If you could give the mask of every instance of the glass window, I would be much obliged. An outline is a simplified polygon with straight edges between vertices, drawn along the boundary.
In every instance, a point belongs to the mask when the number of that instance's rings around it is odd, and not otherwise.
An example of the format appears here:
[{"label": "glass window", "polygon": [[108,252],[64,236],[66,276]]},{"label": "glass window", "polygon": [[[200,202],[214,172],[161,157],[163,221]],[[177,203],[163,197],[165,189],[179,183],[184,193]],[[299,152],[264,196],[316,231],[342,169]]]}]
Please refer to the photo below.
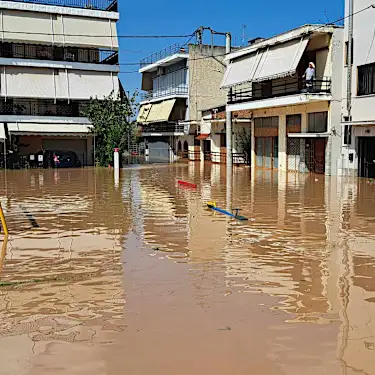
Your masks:
[{"label": "glass window", "polygon": [[328,112],[317,112],[315,113],[309,113],[308,116],[308,132],[311,133],[322,133],[327,132],[328,124]]},{"label": "glass window", "polygon": [[375,92],[375,63],[371,63],[371,64],[364,65],[362,66],[358,66],[358,81],[357,94],[358,96],[374,94]]},{"label": "glass window", "polygon": [[254,124],[255,128],[278,128],[278,116],[275,116],[271,117],[265,117],[255,118],[254,120]]},{"label": "glass window", "polygon": [[296,126],[301,125],[301,114],[296,114],[292,115],[287,115],[286,118],[286,125],[289,126]]}]

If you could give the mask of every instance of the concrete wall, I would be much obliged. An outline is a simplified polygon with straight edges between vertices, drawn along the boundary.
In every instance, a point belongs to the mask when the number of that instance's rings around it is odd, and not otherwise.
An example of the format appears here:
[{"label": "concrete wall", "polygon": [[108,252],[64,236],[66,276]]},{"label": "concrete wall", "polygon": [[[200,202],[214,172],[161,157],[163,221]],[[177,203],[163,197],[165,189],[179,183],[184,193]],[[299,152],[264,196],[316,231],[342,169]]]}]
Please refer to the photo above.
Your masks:
[{"label": "concrete wall", "polygon": [[[212,50],[210,45],[197,46],[195,45],[189,45],[189,108],[190,120],[200,121],[201,117],[201,111],[225,105],[226,101],[226,90],[221,90],[220,86],[225,70],[225,66],[223,61],[225,52],[225,47],[215,46]],[[214,55],[211,59],[207,57]]]}]

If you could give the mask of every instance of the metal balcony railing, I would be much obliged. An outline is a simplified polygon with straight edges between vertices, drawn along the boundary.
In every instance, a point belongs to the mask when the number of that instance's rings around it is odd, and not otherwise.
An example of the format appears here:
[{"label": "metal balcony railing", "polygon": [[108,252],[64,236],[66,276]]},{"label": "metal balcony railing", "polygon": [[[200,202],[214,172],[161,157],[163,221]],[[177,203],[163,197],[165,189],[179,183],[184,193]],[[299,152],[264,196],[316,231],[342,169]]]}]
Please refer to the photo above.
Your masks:
[{"label": "metal balcony railing", "polygon": [[304,93],[311,94],[331,93],[331,77],[321,77],[312,81],[308,81],[299,79],[291,80],[292,79],[277,80],[277,84],[271,81],[253,84],[253,88],[235,88],[228,94],[228,103],[235,103],[259,100],[279,97]]},{"label": "metal balcony railing", "polygon": [[140,61],[140,65],[141,69],[143,67],[154,63],[169,56],[173,55],[180,52],[181,53],[185,53],[187,52],[186,47],[185,49],[183,45],[178,44],[174,44],[158,52],[154,53]]},{"label": "metal balcony railing", "polygon": [[186,129],[188,132],[188,128],[185,124],[177,123],[153,123],[149,124],[144,124],[141,126],[143,135],[145,133],[156,133],[160,134],[165,133],[180,133],[187,134],[185,133]]},{"label": "metal balcony railing", "polygon": [[116,51],[100,49],[92,49],[73,47],[65,47],[16,43],[6,43],[0,43],[0,57],[11,58],[31,59],[44,60],[63,61],[113,65],[118,64],[118,52]]},{"label": "metal balcony railing", "polygon": [[170,96],[177,95],[188,95],[188,85],[186,84],[187,85],[182,85],[178,87],[174,87],[162,89],[156,91],[152,91],[142,92],[141,95],[141,100],[148,100]]},{"label": "metal balcony railing", "polygon": [[0,99],[0,115],[36,116],[82,117],[82,110],[86,102],[84,101],[69,101],[59,100],[55,103],[51,100],[23,99],[17,99],[7,98],[6,101]]},{"label": "metal balcony railing", "polygon": [[118,8],[117,0],[59,0],[10,0],[10,1],[26,3],[48,5],[57,6],[78,8],[98,10],[117,12]]}]

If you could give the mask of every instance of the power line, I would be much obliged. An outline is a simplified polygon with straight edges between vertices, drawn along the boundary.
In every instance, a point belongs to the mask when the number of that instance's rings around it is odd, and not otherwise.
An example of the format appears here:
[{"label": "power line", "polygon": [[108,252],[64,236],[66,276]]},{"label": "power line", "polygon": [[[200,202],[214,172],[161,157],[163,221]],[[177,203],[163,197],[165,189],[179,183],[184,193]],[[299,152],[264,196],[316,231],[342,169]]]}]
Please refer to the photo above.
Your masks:
[{"label": "power line", "polygon": [[87,37],[98,38],[103,37],[112,38],[117,39],[115,38],[136,39],[154,39],[177,38],[187,38],[193,36],[195,33],[183,35],[112,35],[114,36],[108,35],[102,35],[96,34],[98,35],[88,34],[75,34],[57,33],[37,32],[25,31],[21,31],[1,30],[2,33],[14,34],[35,35],[57,36],[66,37]]}]

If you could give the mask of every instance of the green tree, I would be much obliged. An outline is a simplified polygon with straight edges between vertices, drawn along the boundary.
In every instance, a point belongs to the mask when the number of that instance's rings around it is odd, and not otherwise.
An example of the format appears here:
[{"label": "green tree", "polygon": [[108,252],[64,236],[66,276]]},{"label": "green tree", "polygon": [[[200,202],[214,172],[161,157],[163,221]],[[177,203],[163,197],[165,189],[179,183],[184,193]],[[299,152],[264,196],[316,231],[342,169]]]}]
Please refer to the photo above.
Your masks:
[{"label": "green tree", "polygon": [[128,138],[134,139],[136,129],[135,116],[137,106],[136,101],[137,92],[130,97],[122,96],[116,96],[112,93],[103,99],[91,98],[87,105],[85,105],[82,111],[83,115],[89,118],[93,126],[92,131],[95,136],[95,161],[96,165],[105,166],[109,164],[113,161],[113,154],[114,148],[119,147],[120,156],[124,151],[128,150]]}]

